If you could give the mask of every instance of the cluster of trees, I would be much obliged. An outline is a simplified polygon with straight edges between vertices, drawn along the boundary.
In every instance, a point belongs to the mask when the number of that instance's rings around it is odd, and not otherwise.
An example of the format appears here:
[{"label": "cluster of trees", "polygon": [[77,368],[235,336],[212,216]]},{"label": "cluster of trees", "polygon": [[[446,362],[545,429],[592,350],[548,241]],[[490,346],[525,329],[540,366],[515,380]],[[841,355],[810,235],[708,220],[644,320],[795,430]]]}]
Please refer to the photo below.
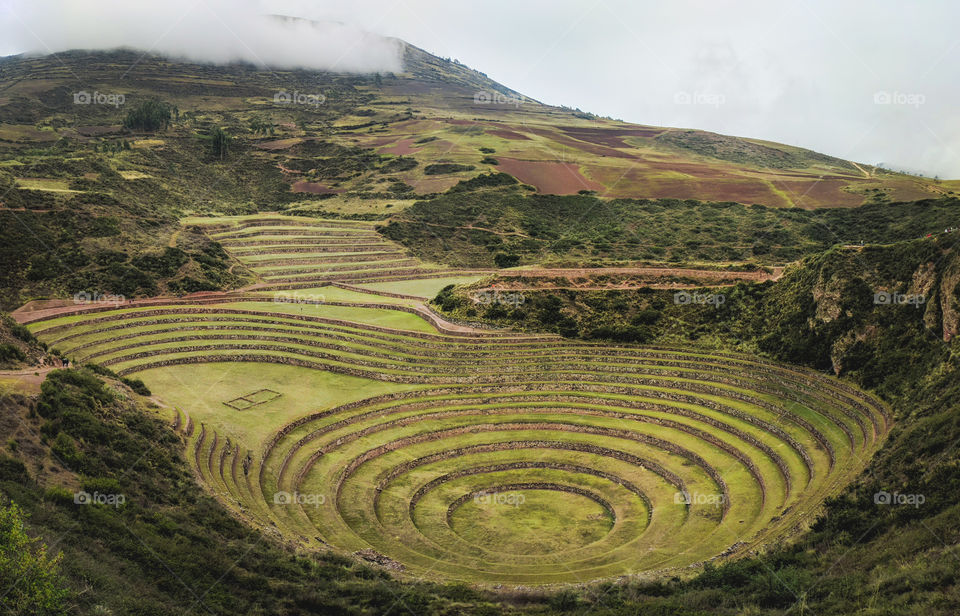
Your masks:
[{"label": "cluster of trees", "polygon": [[179,116],[179,109],[165,102],[155,99],[150,99],[140,103],[128,111],[123,122],[124,128],[134,131],[155,132],[168,128],[174,115]]}]

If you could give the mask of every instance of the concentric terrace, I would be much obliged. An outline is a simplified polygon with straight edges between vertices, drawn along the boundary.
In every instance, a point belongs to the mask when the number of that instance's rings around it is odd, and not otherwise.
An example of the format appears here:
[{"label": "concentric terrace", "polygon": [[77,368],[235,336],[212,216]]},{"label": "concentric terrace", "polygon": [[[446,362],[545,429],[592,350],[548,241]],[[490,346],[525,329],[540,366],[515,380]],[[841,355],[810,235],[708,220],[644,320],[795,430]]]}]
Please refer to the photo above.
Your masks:
[{"label": "concentric terrace", "polygon": [[29,326],[40,338],[78,362],[94,362],[145,381],[174,418],[200,480],[240,515],[305,546],[353,553],[413,577],[522,585],[578,582],[642,572],[667,571],[759,548],[807,524],[822,501],[858,474],[890,427],[888,412],[879,402],[840,380],[750,357],[689,349],[613,346],[575,342],[555,337],[468,329],[448,324],[412,300],[327,287],[324,303],[275,303],[271,292],[148,301],[118,308],[81,306],[34,314]]}]

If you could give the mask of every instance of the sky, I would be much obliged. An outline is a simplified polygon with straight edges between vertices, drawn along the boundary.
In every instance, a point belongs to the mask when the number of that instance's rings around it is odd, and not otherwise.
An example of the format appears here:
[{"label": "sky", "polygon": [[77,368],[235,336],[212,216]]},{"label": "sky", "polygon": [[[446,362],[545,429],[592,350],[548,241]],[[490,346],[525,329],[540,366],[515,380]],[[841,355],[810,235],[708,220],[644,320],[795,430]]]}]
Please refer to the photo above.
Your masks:
[{"label": "sky", "polygon": [[[36,49],[56,50],[147,41],[157,51],[179,50],[215,60],[226,55],[323,68],[332,65],[345,70],[378,70],[396,63],[395,48],[360,34],[361,30],[400,38],[440,56],[455,58],[531,98],[642,124],[694,128],[803,146],[846,159],[945,178],[960,178],[960,38],[956,35],[960,4],[952,0],[903,1],[879,0],[764,2],[719,0],[487,0],[478,3],[437,0],[167,0],[162,3],[113,0],[0,0],[0,55]],[[347,24],[322,31],[263,31],[254,16],[266,13],[278,13]]]}]

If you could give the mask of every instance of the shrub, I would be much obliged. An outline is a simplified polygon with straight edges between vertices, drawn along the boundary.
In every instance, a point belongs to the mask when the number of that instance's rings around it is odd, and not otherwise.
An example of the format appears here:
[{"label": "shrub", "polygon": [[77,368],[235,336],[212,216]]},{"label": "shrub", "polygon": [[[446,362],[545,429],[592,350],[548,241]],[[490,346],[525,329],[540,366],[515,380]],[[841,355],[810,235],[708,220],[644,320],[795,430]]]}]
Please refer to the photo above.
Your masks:
[{"label": "shrub", "polygon": [[488,187],[510,186],[517,185],[518,181],[512,176],[506,173],[494,172],[482,174],[468,180],[461,181],[456,185],[451,188],[448,192],[454,193]]},{"label": "shrub", "polygon": [[125,378],[121,378],[122,382],[131,388],[137,394],[145,396],[150,396],[151,392],[141,379]]},{"label": "shrub", "polygon": [[0,508],[0,585],[7,590],[0,599],[0,611],[9,614],[28,614],[43,616],[66,614],[65,604],[68,594],[59,571],[60,555],[48,556],[46,546],[38,540],[30,538],[25,531],[24,516],[16,502]]},{"label": "shrub", "polygon": [[471,165],[466,165],[455,163],[436,163],[425,166],[424,171],[425,175],[436,175],[456,173],[473,170],[475,167]]},{"label": "shrub", "polygon": [[26,467],[22,462],[14,458],[9,457],[5,455],[0,455],[0,481],[11,481],[19,483],[23,483],[29,479],[29,475]]},{"label": "shrub", "polygon": [[494,261],[498,268],[508,268],[517,266],[520,261],[520,255],[499,253],[494,256]]},{"label": "shrub", "polygon": [[24,361],[26,359],[26,355],[22,350],[15,346],[10,344],[0,344],[0,362]]}]

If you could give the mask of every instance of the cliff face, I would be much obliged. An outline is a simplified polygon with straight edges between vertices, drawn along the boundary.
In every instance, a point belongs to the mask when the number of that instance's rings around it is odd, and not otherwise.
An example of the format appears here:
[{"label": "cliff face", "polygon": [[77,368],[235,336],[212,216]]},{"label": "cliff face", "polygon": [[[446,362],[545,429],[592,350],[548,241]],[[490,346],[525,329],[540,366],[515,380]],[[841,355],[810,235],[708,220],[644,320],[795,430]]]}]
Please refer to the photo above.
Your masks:
[{"label": "cliff face", "polygon": [[[960,251],[953,234],[890,245],[834,249],[790,268],[779,283],[773,287],[758,312],[776,326],[775,340],[795,340],[795,345],[781,347],[779,355],[866,380],[866,386],[880,386],[888,369],[900,362],[923,364],[938,361],[951,352],[949,344],[960,330]],[[755,321],[754,328],[763,327]]]}]

